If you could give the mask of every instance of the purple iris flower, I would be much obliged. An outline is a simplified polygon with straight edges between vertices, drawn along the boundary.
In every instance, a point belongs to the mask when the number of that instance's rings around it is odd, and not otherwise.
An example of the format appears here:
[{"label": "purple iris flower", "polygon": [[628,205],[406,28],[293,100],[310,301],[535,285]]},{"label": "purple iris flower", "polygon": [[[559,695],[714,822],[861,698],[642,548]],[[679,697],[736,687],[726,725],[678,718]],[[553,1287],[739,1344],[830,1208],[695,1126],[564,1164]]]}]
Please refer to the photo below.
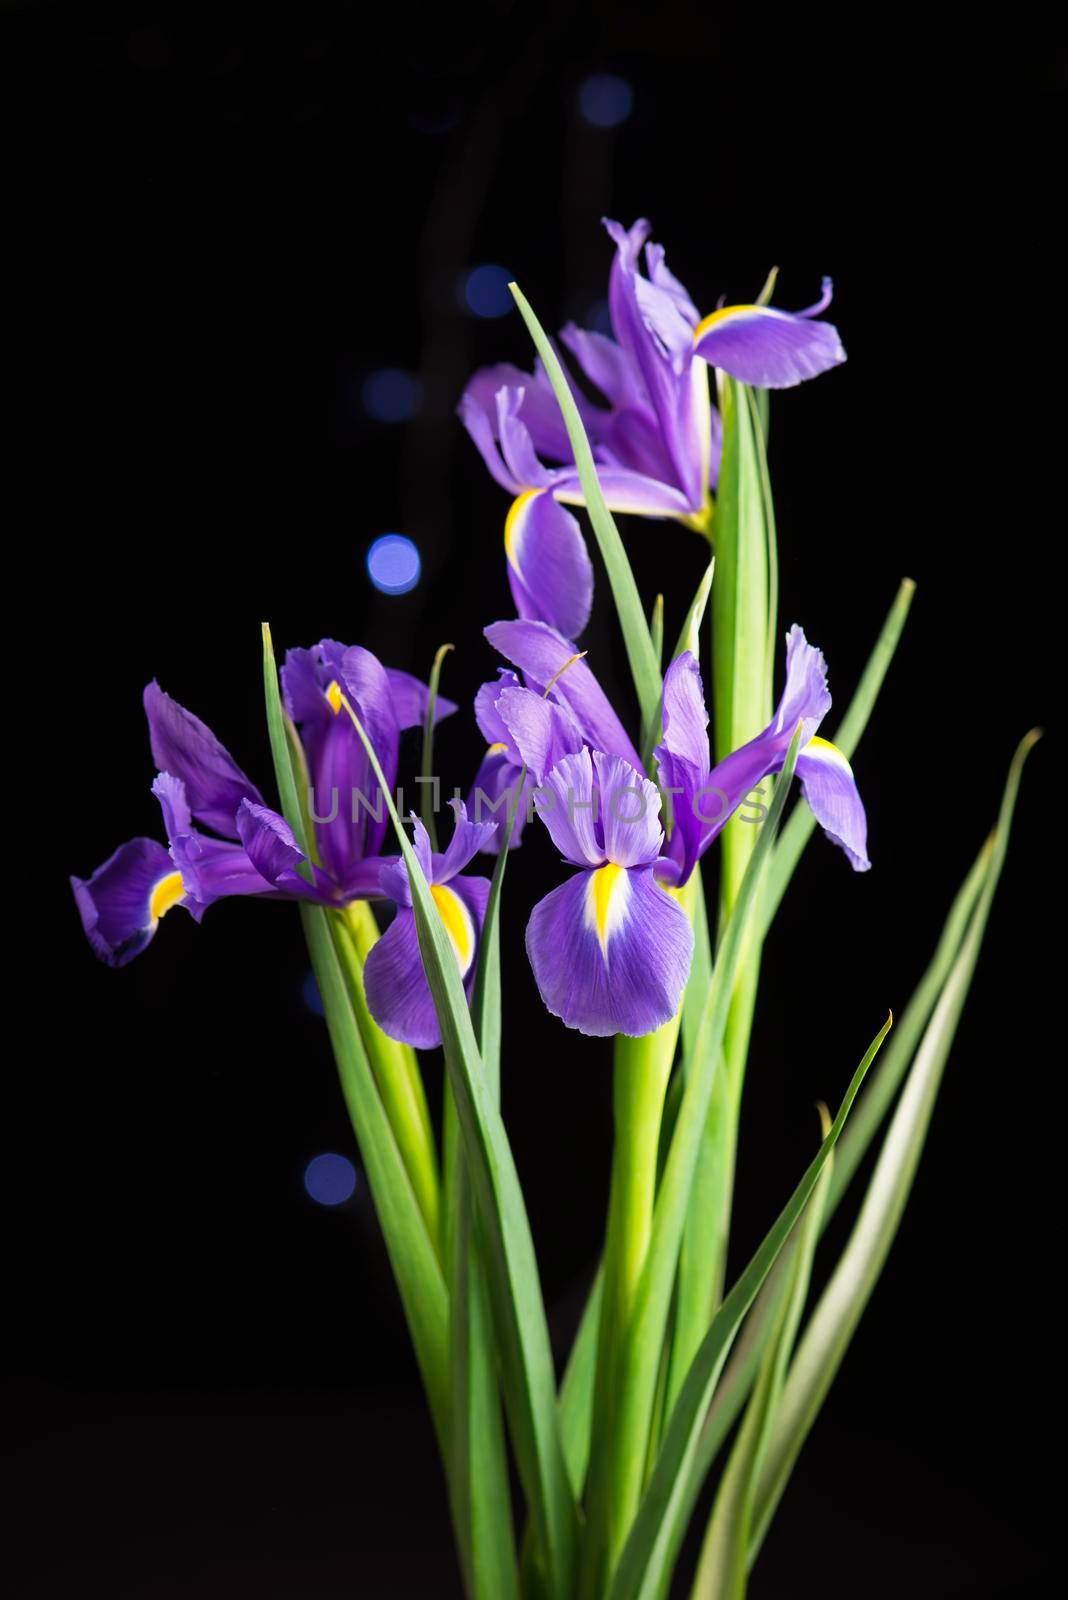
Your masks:
[{"label": "purple iris flower", "polygon": [[[509,808],[516,806],[510,848],[519,843],[536,787],[561,757],[587,747],[611,751],[642,772],[639,756],[585,659],[576,655],[573,643],[543,622],[519,619],[493,624],[485,630],[487,639],[523,673],[523,681],[510,669],[501,669],[497,681],[483,684],[475,698],[475,718],[488,746],[469,798],[469,809],[478,821],[490,813],[502,824]],[[499,827],[483,847],[495,853],[499,840]],[[517,802],[515,794],[522,776],[524,786]]]},{"label": "purple iris flower", "polygon": [[535,794],[535,807],[566,862],[582,869],[535,905],[527,927],[526,948],[543,1002],[567,1025],[592,1036],[648,1034],[670,1019],[678,1010],[689,973],[694,937],[686,912],[656,875],[665,835],[659,821],[660,792],[624,758],[584,748],[559,760]]},{"label": "purple iris flower", "polygon": [[[649,223],[641,219],[628,230],[607,219],[604,224],[617,248],[609,283],[609,306],[614,338],[568,325],[559,336],[601,401],[593,402],[574,384],[573,394],[589,438],[605,498],[612,511],[673,519],[707,532],[719,467],[722,423],[709,397],[709,364],[745,382],[769,388],[789,387],[846,359],[835,327],[816,318],[831,301],[831,281],[825,278],[820,301],[796,314],[754,304],[723,307],[702,318],[686,290],[667,268],[662,246],[648,243]],[[458,412],[495,479],[515,497],[505,524],[509,576],[520,617],[545,621],[572,639],[588,619],[592,582],[581,532],[564,506],[585,503],[573,455],[544,367],[539,363],[530,375],[506,363],[478,370],[469,382]]]},{"label": "purple iris flower", "polygon": [[[420,1049],[440,1044],[440,1031],[418,941],[407,866],[402,860],[381,866],[381,889],[398,906],[395,918],[367,958],[363,974],[368,1007],[379,1026],[392,1037]],[[459,875],[496,829],[496,823],[470,823],[463,802],[450,801],[456,818],[452,837],[445,853],[433,853],[423,823],[413,815],[414,831],[413,847],[452,946],[469,1000],[476,972],[476,960],[491,882],[484,877]]]},{"label": "purple iris flower", "polygon": [[[386,670],[369,652],[324,640],[311,649],[289,652],[282,673],[287,709],[300,731],[310,776],[316,862],[307,861],[284,818],[264,804],[262,795],[209,728],[152,682],[143,693],[152,753],[159,772],[152,789],[161,806],[169,848],[149,838],[127,842],[87,880],[71,879],[82,922],[95,953],[113,966],[123,966],[149,944],[163,915],[178,905],[199,920],[214,901],[238,895],[302,898],[334,906],[382,894],[380,872],[395,857],[382,855],[387,815],[357,731],[343,709],[344,694],[367,728],[389,785],[395,780],[401,731],[422,724],[428,703],[428,688],[408,674]],[[437,700],[438,718],[456,709],[449,701]]]},{"label": "purple iris flower", "polygon": [[707,731],[708,721],[699,669],[692,652],[683,652],[668,669],[663,688],[663,741],[656,750],[661,786],[672,797],[673,825],[667,851],[674,882],[685,884],[699,859],[747,796],[766,776],[781,770],[798,722],[803,725],[796,770],[805,799],[828,837],[842,848],[855,871],[867,871],[871,865],[866,852],[866,817],[849,761],[837,747],[816,733],[831,704],[823,653],[807,642],[803,630],[794,624],[786,638],[786,684],[772,721],[760,734],[712,768]]}]

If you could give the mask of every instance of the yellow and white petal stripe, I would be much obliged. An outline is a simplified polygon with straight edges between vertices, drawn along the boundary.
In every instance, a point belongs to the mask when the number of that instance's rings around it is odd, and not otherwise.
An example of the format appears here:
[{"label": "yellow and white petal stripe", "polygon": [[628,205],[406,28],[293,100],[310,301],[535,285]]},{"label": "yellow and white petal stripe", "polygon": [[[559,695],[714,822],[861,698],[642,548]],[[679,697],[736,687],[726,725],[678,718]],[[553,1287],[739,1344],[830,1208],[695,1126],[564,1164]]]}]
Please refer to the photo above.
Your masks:
[{"label": "yellow and white petal stripe", "polygon": [[631,883],[626,869],[614,863],[608,863],[591,872],[586,901],[586,925],[596,934],[603,956],[607,962],[609,941],[625,922],[631,894]]},{"label": "yellow and white petal stripe", "polygon": [[823,762],[853,777],[852,768],[844,752],[830,741],[818,736],[813,736],[804,748],[804,754],[812,759]]},{"label": "yellow and white petal stripe", "polygon": [[461,977],[466,977],[474,957],[476,941],[474,924],[467,906],[458,894],[446,885],[434,884],[429,887],[456,956]]}]

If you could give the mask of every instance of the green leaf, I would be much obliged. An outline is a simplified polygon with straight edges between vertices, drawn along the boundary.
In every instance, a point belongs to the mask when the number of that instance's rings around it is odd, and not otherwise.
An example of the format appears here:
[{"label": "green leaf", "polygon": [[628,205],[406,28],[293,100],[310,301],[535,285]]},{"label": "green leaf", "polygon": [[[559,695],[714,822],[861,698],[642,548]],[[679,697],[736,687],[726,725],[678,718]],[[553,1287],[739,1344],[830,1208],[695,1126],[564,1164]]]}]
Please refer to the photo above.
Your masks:
[{"label": "green leaf", "polygon": [[[752,1507],[758,1476],[785,1379],[785,1373],[808,1292],[812,1263],[820,1228],[821,1215],[834,1158],[832,1150],[793,1235],[776,1262],[787,1273],[787,1288],[780,1300],[754,1390],[718,1489],[698,1564],[691,1600],[741,1600],[745,1594]],[[822,1136],[825,1140],[831,1128],[829,1112],[821,1105]]]},{"label": "green leaf", "polygon": [[478,1208],[493,1315],[502,1364],[502,1380],[519,1471],[532,1513],[538,1545],[553,1593],[567,1595],[572,1587],[578,1514],[568,1478],[558,1426],[554,1368],[532,1237],[511,1149],[483,1067],[453,949],[421,868],[402,825],[370,740],[350,705],[344,701],[381,787],[408,872],[419,943],[442,1034],[445,1059],[462,1133],[464,1153]]},{"label": "green leaf", "polygon": [[654,1401],[682,1234],[702,1135],[706,1123],[723,1034],[738,967],[758,902],[761,876],[775,836],[793,774],[801,728],[793,736],[776,794],[740,888],[734,910],[727,924],[701,1014],[694,1051],[656,1201],[650,1244],[635,1295],[631,1322],[621,1342],[616,1433],[619,1442],[610,1464],[610,1479],[605,1488],[613,1514],[608,1529],[608,1571],[617,1558],[639,1498],[650,1434]]},{"label": "green leaf", "polygon": [[439,647],[434,658],[429,679],[427,708],[424,721],[420,778],[420,813],[434,852],[438,849],[437,838],[435,804],[436,785],[434,781],[433,754],[436,709],[442,665],[446,655],[454,649],[454,645],[446,643]]},{"label": "green leaf", "polygon": [[[848,758],[852,757],[868,722],[903,631],[915,591],[915,583],[907,578],[902,581],[845,716],[838,729],[835,742]],[[782,830],[782,835],[769,869],[765,900],[765,927],[770,926],[802,853],[815,827],[815,820],[807,805],[798,805]]]},{"label": "green leaf", "polygon": [[658,1592],[670,1544],[674,1507],[683,1490],[696,1449],[703,1419],[729,1346],[743,1318],[806,1205],[845,1122],[857,1092],[892,1022],[889,1017],[868,1049],[851,1082],[825,1141],[766,1237],[716,1313],[688,1373],[669,1421],[661,1450],[609,1593],[611,1600],[648,1600]]},{"label": "green leaf", "polygon": [[[492,1324],[484,1264],[473,1222],[470,1181],[458,1142],[455,1105],[450,1089],[445,1107],[451,1152],[447,1165],[447,1206],[449,1241],[450,1346],[452,1385],[450,1472],[454,1521],[461,1534],[461,1553],[471,1600],[517,1600],[520,1588],[510,1497],[507,1453],[502,1424]],[[490,1097],[499,1104],[501,1017],[499,909],[509,841],[523,783],[521,773],[508,812],[487,903],[472,1002],[472,1014]]]},{"label": "green leaf", "polygon": [[[912,1058],[913,1052],[959,952],[988,871],[993,841],[987,841],[955,898],[931,962],[862,1093],[835,1153],[834,1165],[820,1225],[826,1226],[865,1154]],[[677,1511],[676,1545],[682,1533],[703,1484],[753,1385],[786,1284],[781,1262],[774,1269],[748,1319],[718,1388],[702,1431],[697,1454]]]},{"label": "green leaf", "polygon": [[886,1135],[854,1231],[804,1333],[789,1372],[767,1451],[754,1506],[750,1561],[755,1557],[800,1451],[840,1365],[893,1243],[918,1167],[943,1073],[975,969],[1005,857],[1023,764],[1038,735],[1032,732],[1020,743],[1011,765],[997,824],[990,842],[989,865],[971,922],[930,1019]]},{"label": "green leaf", "polygon": [[650,618],[650,637],[658,670],[662,670],[663,641],[664,633],[664,597],[662,593],[657,595]]},{"label": "green leaf", "polygon": [[580,479],[584,500],[612,589],[640,709],[644,741],[659,712],[661,685],[659,666],[636,582],[621,538],[601,489],[588,440],[569,384],[554,348],[517,284],[509,286],[543,362],[565,424]]},{"label": "green leaf", "polygon": [[[334,939],[333,912],[302,902],[301,916],[343,1089],[408,1324],[443,1456],[448,1450],[448,1310],[445,1283],[432,1241],[382,1102],[351,1005],[346,979]],[[282,810],[299,841],[302,835],[299,784],[292,765],[269,627],[264,623],[264,679],[268,726]]]}]

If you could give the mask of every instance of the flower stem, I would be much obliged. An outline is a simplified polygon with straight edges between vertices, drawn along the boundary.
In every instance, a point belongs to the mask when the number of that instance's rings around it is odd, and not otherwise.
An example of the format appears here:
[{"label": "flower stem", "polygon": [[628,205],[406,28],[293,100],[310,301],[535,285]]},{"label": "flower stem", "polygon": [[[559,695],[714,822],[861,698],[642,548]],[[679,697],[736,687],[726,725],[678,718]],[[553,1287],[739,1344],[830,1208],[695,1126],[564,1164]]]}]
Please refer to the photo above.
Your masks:
[{"label": "flower stem", "polygon": [[367,1007],[363,981],[363,965],[380,934],[369,903],[357,901],[331,917],[337,949],[344,970],[357,1023],[395,1139],[439,1260],[443,1260],[441,1189],[436,1145],[419,1066],[412,1048],[388,1037],[376,1024]]}]

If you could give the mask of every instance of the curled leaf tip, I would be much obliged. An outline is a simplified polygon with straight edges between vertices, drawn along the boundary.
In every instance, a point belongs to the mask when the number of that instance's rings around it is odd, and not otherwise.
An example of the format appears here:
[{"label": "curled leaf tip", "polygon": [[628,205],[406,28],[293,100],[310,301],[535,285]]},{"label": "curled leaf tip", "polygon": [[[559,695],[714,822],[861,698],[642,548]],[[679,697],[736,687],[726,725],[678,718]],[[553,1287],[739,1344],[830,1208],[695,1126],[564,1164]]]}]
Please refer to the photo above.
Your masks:
[{"label": "curled leaf tip", "polygon": [[816,1103],[816,1108],[821,1124],[821,1137],[825,1140],[831,1131],[832,1123],[832,1119],[828,1107],[822,1100]]},{"label": "curled leaf tip", "polygon": [[910,597],[914,594],[917,586],[916,581],[910,577],[906,576],[901,579],[901,590]]}]

